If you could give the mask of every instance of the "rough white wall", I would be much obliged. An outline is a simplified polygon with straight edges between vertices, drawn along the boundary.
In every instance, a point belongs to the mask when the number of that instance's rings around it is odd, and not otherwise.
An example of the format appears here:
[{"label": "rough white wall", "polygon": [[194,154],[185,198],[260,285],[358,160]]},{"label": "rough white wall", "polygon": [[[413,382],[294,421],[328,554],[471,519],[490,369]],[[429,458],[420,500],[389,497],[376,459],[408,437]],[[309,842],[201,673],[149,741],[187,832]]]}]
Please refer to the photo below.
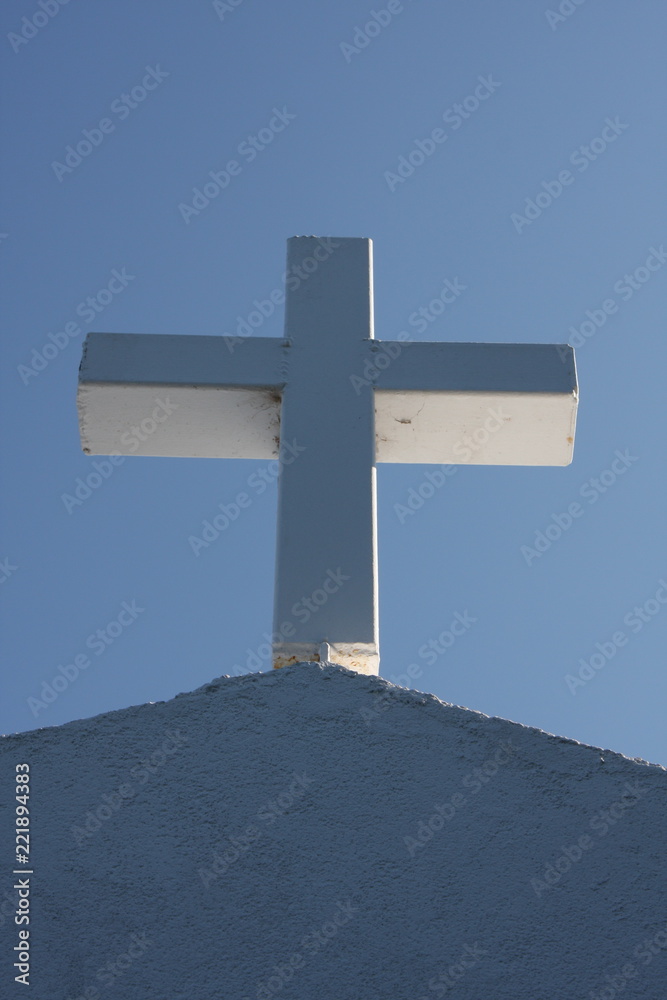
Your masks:
[{"label": "rough white wall", "polygon": [[661,1000],[667,997],[667,879],[665,862],[666,770],[450,705],[384,681],[317,664],[302,664],[279,671],[220,680],[169,702],[133,708],[0,740],[2,800],[11,794],[15,764],[27,761],[32,774],[31,991],[13,982],[16,892],[12,887],[13,802],[2,810],[2,909],[1,995],[56,1000],[272,1000],[418,1000],[445,996],[468,1000],[611,1000],[615,996]]}]

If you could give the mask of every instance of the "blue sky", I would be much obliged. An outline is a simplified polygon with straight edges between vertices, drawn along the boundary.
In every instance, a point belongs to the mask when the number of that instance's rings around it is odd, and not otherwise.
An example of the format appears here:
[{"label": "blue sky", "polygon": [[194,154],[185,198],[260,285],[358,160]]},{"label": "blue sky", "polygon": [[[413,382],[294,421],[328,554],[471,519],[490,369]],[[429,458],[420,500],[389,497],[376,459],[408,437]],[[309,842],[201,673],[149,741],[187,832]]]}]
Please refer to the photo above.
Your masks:
[{"label": "blue sky", "polygon": [[[88,331],[229,335],[282,283],[286,239],[294,233],[374,238],[376,337],[393,340],[450,280],[466,288],[418,337],[423,340],[574,343],[581,396],[574,463],[567,468],[459,467],[419,510],[401,515],[407,499],[425,480],[429,466],[380,466],[378,473],[381,674],[449,701],[627,754],[667,764],[664,718],[667,554],[665,545],[664,338],[667,230],[664,193],[664,6],[656,0],[574,4],[471,2],[337,0],[336,4],[241,2],[40,4],[12,0],[2,8],[5,86],[2,236],[5,312],[2,598],[5,663],[0,728],[5,733],[49,726],[128,705],[171,698],[218,675],[270,664],[260,650],[271,627],[276,500],[273,481],[208,549],[195,554],[187,539],[267,466],[263,462],[130,458],[115,466],[81,454],[74,397],[82,340]],[[214,171],[225,186],[193,213],[194,196]],[[459,614],[475,620],[447,650],[439,639]],[[280,337],[283,311],[277,308],[256,333]],[[72,503],[78,481],[94,474],[91,487]],[[264,132],[279,112],[286,122],[282,131]],[[241,166],[224,178],[230,159]]]}]

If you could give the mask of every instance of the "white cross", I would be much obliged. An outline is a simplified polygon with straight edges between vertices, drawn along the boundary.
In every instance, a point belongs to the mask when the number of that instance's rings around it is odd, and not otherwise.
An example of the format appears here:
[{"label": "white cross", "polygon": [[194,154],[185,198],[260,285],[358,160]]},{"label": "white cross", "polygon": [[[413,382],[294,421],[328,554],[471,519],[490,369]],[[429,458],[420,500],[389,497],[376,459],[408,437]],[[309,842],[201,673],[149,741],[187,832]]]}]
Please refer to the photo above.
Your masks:
[{"label": "white cross", "polygon": [[275,667],[303,660],[328,659],[363,673],[379,673],[378,643],[375,466],[377,462],[526,465],[567,465],[571,461],[578,398],[573,349],[566,345],[384,342],[373,339],[372,246],[370,239],[297,237],[288,240],[285,338],[233,337],[90,333],[84,347],[78,398],[82,447],[89,454],[126,454],[202,458],[280,459],[273,655]]}]

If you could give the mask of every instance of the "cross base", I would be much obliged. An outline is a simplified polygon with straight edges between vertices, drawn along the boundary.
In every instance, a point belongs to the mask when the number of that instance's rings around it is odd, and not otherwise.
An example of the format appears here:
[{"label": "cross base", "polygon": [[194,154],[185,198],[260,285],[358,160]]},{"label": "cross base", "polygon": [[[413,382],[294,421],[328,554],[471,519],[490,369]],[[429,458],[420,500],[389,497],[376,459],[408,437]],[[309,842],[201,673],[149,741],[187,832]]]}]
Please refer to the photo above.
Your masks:
[{"label": "cross base", "polygon": [[327,641],[319,643],[281,643],[273,646],[273,667],[278,668],[301,662],[314,661],[323,662],[327,661],[354,671],[369,675],[379,675],[379,654],[375,643],[339,643]]}]

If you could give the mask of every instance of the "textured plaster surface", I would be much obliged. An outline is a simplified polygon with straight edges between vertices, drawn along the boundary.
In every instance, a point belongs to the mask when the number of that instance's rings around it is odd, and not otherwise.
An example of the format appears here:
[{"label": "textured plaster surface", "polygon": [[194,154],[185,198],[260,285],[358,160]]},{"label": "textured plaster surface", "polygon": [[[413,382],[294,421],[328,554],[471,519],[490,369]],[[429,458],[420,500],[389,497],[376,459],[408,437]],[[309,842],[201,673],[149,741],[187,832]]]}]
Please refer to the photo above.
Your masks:
[{"label": "textured plaster surface", "polygon": [[[437,698],[327,665],[308,663],[268,673],[219,680],[166,703],[149,704],[0,740],[2,878],[0,897],[1,994],[51,1000],[270,1000],[418,1000],[442,996],[466,1000],[584,1000],[608,996],[664,1000],[667,994],[667,880],[665,861],[666,769],[440,702]],[[13,947],[17,942],[12,867],[14,766],[28,761],[32,774],[31,989],[13,983]]]}]

